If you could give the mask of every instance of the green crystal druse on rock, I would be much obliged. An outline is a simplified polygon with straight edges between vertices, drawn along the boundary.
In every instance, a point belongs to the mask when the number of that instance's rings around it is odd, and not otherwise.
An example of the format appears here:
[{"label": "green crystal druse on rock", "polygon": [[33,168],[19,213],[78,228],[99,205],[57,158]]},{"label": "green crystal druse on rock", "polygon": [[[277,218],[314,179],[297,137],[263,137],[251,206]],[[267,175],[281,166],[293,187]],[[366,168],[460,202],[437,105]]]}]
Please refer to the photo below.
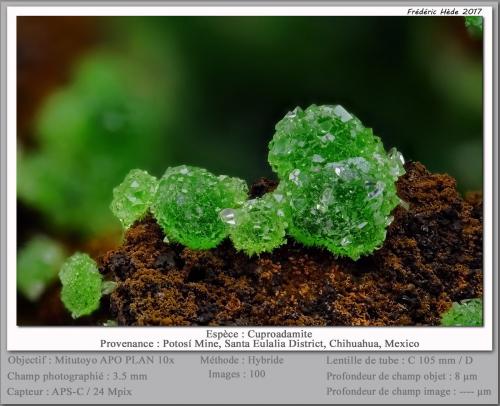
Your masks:
[{"label": "green crystal druse on rock", "polygon": [[441,321],[441,325],[446,326],[452,326],[475,327],[483,325],[483,301],[479,298],[474,299],[464,300],[458,303],[456,301],[449,310],[442,315]]},{"label": "green crystal druse on rock", "polygon": [[274,137],[270,144],[269,161],[280,177],[279,191],[285,195],[290,215],[289,234],[305,245],[324,246],[334,254],[355,259],[370,252],[382,245],[386,235],[386,228],[392,220],[391,211],[400,203],[394,183],[404,172],[402,155],[394,149],[387,154],[379,137],[373,135],[372,130],[363,126],[359,120],[340,106],[311,106],[304,110],[297,108],[277,124]]},{"label": "green crystal druse on rock", "polygon": [[160,180],[152,208],[155,217],[165,233],[168,239],[182,244],[193,249],[208,249],[217,246],[228,234],[228,225],[220,218],[219,213],[222,209],[230,207],[237,208],[247,199],[248,188],[244,180],[223,176],[217,176],[204,169],[183,165],[176,167],[168,168],[164,175]]},{"label": "green crystal druse on rock", "polygon": [[111,209],[113,213],[120,221],[124,228],[128,228],[137,220],[144,216],[152,204],[158,185],[158,181],[155,177],[140,169],[135,169],[130,171],[121,184],[114,188],[113,193],[113,200],[111,204]]},{"label": "green crystal druse on rock", "polygon": [[249,255],[258,254],[271,251],[286,242],[285,238],[287,225],[284,208],[284,196],[278,193],[269,193],[260,198],[247,200],[240,209],[225,209],[220,212],[221,217],[230,227],[229,235],[236,249],[241,250]]},{"label": "green crystal druse on rock", "polygon": [[397,195],[395,182],[404,172],[403,156],[394,148],[387,154],[379,137],[341,106],[311,106],[304,110],[298,107],[287,115],[276,126],[276,132],[270,144],[269,162],[280,178],[279,189],[260,198],[246,201],[248,189],[244,181],[236,178],[214,175],[204,169],[184,165],[167,169],[160,181],[140,169],[132,171],[114,191],[114,199],[110,207],[126,228],[150,209],[169,240],[180,243],[192,249],[208,249],[216,247],[228,234],[235,247],[251,255],[269,251],[284,243],[287,233],[305,245],[325,247],[336,255],[357,259],[381,246],[386,237],[386,229],[392,220],[391,212],[401,201]]},{"label": "green crystal druse on rock", "polygon": [[57,279],[57,274],[60,267],[64,260],[64,251],[60,244],[44,236],[35,236],[19,251],[17,259],[17,289],[29,300],[34,302],[38,300],[48,286]]},{"label": "green crystal druse on rock", "polygon": [[66,260],[58,274],[62,284],[61,299],[65,306],[71,313],[73,318],[89,315],[99,307],[103,287],[102,276],[99,272],[96,263],[87,254],[77,253]]}]

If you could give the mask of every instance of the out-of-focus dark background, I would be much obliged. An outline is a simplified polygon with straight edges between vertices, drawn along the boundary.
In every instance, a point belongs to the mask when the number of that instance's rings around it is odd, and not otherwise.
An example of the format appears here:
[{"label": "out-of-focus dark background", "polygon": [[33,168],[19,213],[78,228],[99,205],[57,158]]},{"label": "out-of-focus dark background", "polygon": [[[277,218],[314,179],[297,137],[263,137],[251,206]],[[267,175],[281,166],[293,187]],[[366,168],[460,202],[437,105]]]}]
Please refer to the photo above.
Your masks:
[{"label": "out-of-focus dark background", "polygon": [[[306,107],[311,104],[341,104],[379,134],[387,148],[396,146],[407,159],[421,161],[432,171],[447,172],[456,178],[462,192],[482,189],[482,40],[467,32],[463,18],[342,17],[18,17],[18,241],[20,262],[27,268],[21,277],[20,304],[25,310],[19,321],[40,320],[47,316],[54,325],[67,319],[57,299],[57,271],[38,295],[27,294],[41,262],[56,271],[64,254],[83,249],[97,256],[117,244],[120,238],[119,224],[109,210],[113,187],[133,168],[140,167],[160,177],[166,167],[183,163],[205,167],[215,173],[242,177],[249,182],[261,176],[273,176],[267,161],[267,147],[276,122],[296,106]],[[45,315],[33,313],[34,303],[45,300]],[[43,252],[58,252],[51,257],[40,258]]]}]

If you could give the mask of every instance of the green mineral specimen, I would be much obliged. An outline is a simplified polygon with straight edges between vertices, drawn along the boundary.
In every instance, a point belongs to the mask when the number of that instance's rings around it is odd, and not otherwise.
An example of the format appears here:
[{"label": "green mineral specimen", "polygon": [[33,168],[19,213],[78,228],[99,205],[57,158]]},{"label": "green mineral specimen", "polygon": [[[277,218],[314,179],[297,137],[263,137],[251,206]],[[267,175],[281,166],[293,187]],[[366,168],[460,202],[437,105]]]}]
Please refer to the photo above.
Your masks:
[{"label": "green mineral specimen", "polygon": [[127,228],[150,208],[168,239],[193,249],[207,249],[216,247],[228,234],[236,248],[252,255],[272,250],[285,242],[286,232],[304,245],[325,247],[336,255],[357,259],[381,246],[385,239],[387,226],[392,222],[391,212],[401,201],[397,195],[395,180],[404,173],[404,159],[398,151],[393,149],[387,153],[379,137],[341,106],[311,106],[305,110],[298,107],[276,125],[276,132],[270,144],[269,161],[280,178],[280,183],[276,191],[259,198],[246,201],[248,189],[244,181],[236,178],[214,175],[204,169],[185,165],[169,168],[159,182],[145,171],[133,170],[115,190],[111,209]]},{"label": "green mineral specimen", "polygon": [[385,239],[387,226],[392,222],[391,211],[400,203],[394,183],[404,172],[402,155],[394,149],[387,154],[379,137],[375,136],[371,129],[364,127],[359,120],[340,106],[312,106],[304,110],[297,108],[276,125],[276,133],[270,144],[269,162],[280,177],[279,191],[284,195],[289,206],[290,220],[288,233],[304,245],[323,246],[335,254],[356,259],[380,247]]},{"label": "green mineral specimen", "polygon": [[158,181],[155,177],[140,169],[134,169],[129,172],[121,184],[114,188],[113,193],[113,200],[111,204],[111,209],[113,213],[120,221],[125,229],[131,226],[133,222],[144,216],[152,204],[154,196],[158,187]]},{"label": "green mineral specimen", "polygon": [[473,299],[463,300],[460,302],[455,302],[449,310],[442,315],[441,321],[441,325],[446,326],[451,326],[474,327],[483,325],[483,301],[479,298]]},{"label": "green mineral specimen", "polygon": [[72,317],[76,318],[90,314],[98,308],[102,294],[103,286],[102,276],[99,272],[96,263],[87,254],[77,253],[66,260],[59,273],[59,277],[62,284],[61,299],[67,309],[72,313]]},{"label": "green mineral specimen", "polygon": [[399,203],[394,184],[394,180],[390,179],[386,182],[382,179],[378,178],[372,164],[363,158],[354,158],[338,162],[330,166],[322,168],[316,172],[294,172],[293,180],[284,184],[285,194],[291,206],[291,221],[289,232],[294,238],[306,245],[323,246],[339,256],[348,256],[354,259],[371,252],[385,241],[386,228],[391,221],[390,212]]},{"label": "green mineral specimen", "polygon": [[238,209],[223,209],[220,214],[223,221],[230,225],[230,237],[236,249],[241,250],[249,255],[258,254],[271,251],[286,242],[285,238],[287,225],[284,204],[284,196],[278,193],[269,193],[260,198],[248,200]]},{"label": "green mineral specimen", "polygon": [[286,115],[276,126],[276,131],[269,145],[269,161],[274,171],[279,175],[280,179],[286,179],[293,170],[305,171],[320,167],[330,162],[336,162],[355,157],[363,157],[370,160],[374,159],[377,154],[386,154],[379,138],[375,136],[370,128],[365,128],[359,120],[339,105],[329,106],[320,106],[312,105],[305,110],[298,107]]},{"label": "green mineral specimen", "polygon": [[465,17],[465,25],[470,33],[474,36],[479,37],[481,37],[483,32],[483,17],[479,16],[469,16]]},{"label": "green mineral specimen", "polygon": [[57,274],[60,267],[64,260],[64,251],[60,244],[44,236],[37,236],[33,238],[19,251],[17,259],[17,289],[29,300],[34,302],[38,300],[48,286],[57,279]]},{"label": "green mineral specimen", "polygon": [[155,217],[165,233],[167,238],[183,244],[192,249],[206,249],[216,247],[228,234],[228,226],[219,216],[219,212],[225,208],[238,208],[246,200],[248,191],[246,183],[240,179],[214,175],[204,169],[184,165],[176,167],[168,168],[164,175],[160,180],[152,208]]}]

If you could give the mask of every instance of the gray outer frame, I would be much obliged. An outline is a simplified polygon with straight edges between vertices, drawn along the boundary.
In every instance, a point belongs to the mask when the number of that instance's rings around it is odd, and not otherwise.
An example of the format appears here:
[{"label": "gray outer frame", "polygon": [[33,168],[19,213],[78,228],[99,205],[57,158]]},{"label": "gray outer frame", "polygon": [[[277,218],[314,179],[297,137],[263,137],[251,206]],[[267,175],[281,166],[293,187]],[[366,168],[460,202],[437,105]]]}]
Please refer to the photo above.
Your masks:
[{"label": "gray outer frame", "polygon": [[[489,6],[493,8],[493,144],[493,151],[484,151],[484,154],[493,153],[493,242],[493,350],[490,357],[496,357],[496,371],[488,371],[498,376],[498,363],[499,359],[498,344],[498,249],[499,245],[498,236],[498,203],[499,171],[498,158],[499,154],[498,131],[498,2],[454,1],[417,1],[413,2],[393,1],[371,2],[363,1],[309,1],[285,0],[231,1],[227,0],[211,1],[159,1],[155,2],[147,1],[77,1],[73,2],[65,1],[6,1],[0,0],[0,47],[1,51],[0,102],[0,170],[1,180],[0,187],[1,197],[0,222],[1,226],[0,235],[0,350],[1,357],[0,370],[0,396],[4,396],[2,385],[5,379],[6,339],[6,310],[7,306],[6,291],[6,274],[7,268],[6,251],[7,231],[5,226],[7,217],[6,202],[6,169],[7,119],[15,120],[17,117],[7,117],[6,112],[7,103],[6,86],[7,81],[6,74],[6,11],[8,6],[147,6],[214,6],[219,5],[246,6],[250,5],[263,6],[290,6],[294,5],[321,6],[403,6]],[[184,354],[176,354],[176,358],[181,358]],[[287,353],[280,353],[286,357]],[[308,353],[302,354],[307,357]]]}]

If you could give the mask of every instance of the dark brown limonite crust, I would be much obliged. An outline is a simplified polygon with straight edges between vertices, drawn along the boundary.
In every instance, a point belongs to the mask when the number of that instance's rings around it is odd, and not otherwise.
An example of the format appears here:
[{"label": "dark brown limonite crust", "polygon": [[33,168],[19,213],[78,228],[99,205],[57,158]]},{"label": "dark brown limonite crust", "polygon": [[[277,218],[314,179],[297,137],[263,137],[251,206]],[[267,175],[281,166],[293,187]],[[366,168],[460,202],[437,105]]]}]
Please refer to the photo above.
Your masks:
[{"label": "dark brown limonite crust", "polygon": [[[164,234],[151,216],[133,225],[128,231],[122,246],[101,258],[100,271],[119,283],[110,300],[111,312],[120,325],[301,325],[380,326],[403,325],[438,325],[441,313],[450,307],[453,301],[482,296],[482,198],[477,193],[464,201],[457,192],[455,180],[448,175],[430,174],[421,163],[407,163],[406,174],[398,180],[398,195],[410,205],[409,211],[399,206],[394,212],[395,219],[389,228],[384,246],[371,255],[356,261],[336,258],[325,250],[305,247],[292,240],[272,252],[253,257],[237,252],[228,240],[216,248],[204,251],[194,251],[179,245],[163,243]],[[261,179],[251,187],[250,196],[255,197],[275,188],[277,182]]]}]

